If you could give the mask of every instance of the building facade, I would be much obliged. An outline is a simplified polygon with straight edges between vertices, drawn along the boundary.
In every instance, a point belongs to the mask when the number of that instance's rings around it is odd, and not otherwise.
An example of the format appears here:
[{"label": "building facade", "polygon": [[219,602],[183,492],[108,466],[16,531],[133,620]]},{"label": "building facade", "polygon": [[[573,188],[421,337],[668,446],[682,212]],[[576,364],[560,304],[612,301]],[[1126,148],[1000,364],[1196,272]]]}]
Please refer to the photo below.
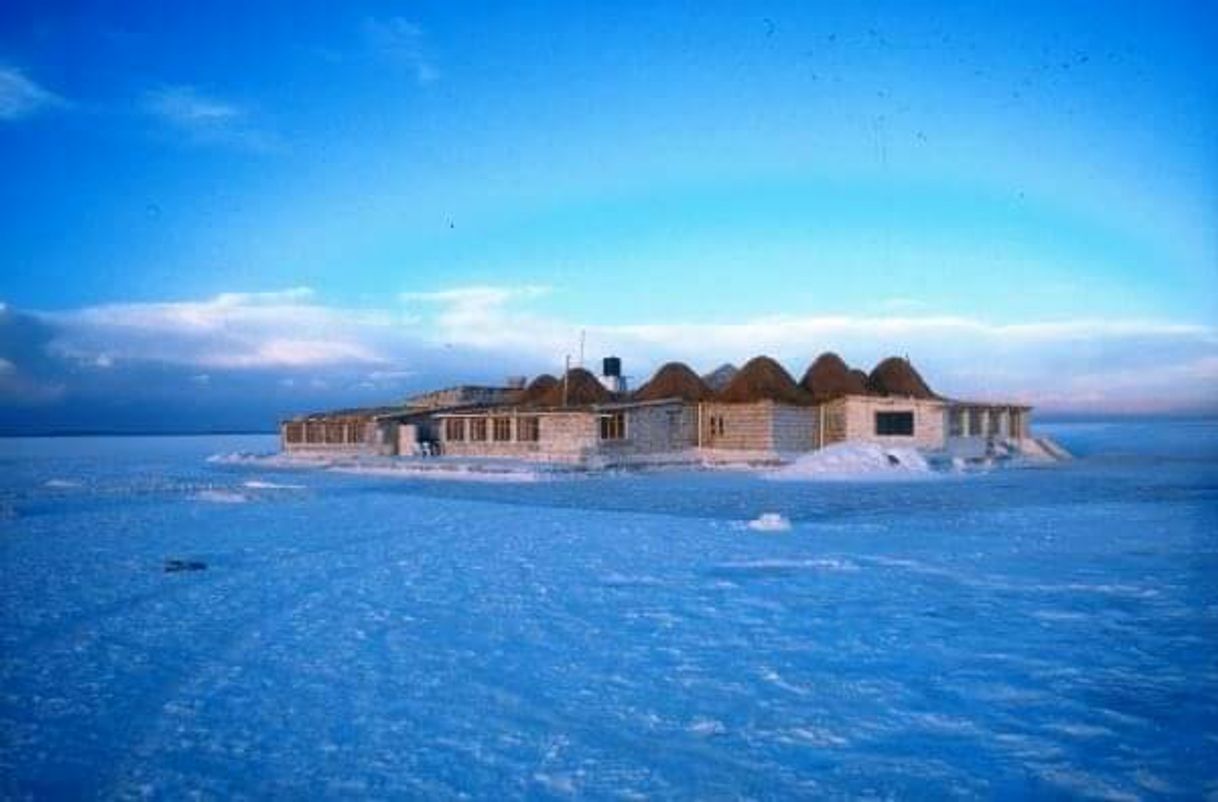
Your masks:
[{"label": "building facade", "polygon": [[890,358],[877,367],[872,384],[853,378],[848,394],[826,395],[817,379],[847,369],[840,360],[821,357],[822,371],[811,370],[803,386],[797,386],[779,365],[765,357],[749,362],[723,391],[712,390],[683,365],[669,364],[634,394],[608,392],[587,372],[576,368],[563,380],[551,380],[545,391],[531,396],[519,386],[501,387],[462,386],[417,396],[400,407],[354,410],[294,418],[280,424],[283,450],[298,453],[362,453],[405,456],[438,454],[447,457],[530,460],[593,465],[642,464],[659,461],[699,461],[704,462],[781,461],[840,442],[867,442],[983,458],[998,448],[1035,453],[1037,441],[1029,435],[1030,406],[957,401],[935,395],[906,361]]}]

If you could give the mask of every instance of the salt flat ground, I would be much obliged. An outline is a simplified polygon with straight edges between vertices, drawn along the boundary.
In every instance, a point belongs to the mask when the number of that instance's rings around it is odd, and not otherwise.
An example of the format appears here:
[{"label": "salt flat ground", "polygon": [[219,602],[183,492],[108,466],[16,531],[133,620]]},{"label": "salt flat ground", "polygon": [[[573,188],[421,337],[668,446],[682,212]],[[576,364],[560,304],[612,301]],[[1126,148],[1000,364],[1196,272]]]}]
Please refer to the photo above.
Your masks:
[{"label": "salt flat ground", "polygon": [[[1197,798],[1218,790],[1218,423],[1158,422],[1045,426],[1081,458],[1070,465],[906,481],[772,482],[755,475],[719,472],[565,477],[530,483],[443,481],[208,463],[211,453],[274,450],[268,437],[11,439],[0,442],[0,784],[2,797],[414,798]],[[744,525],[767,511],[790,519],[789,531],[757,532]],[[206,570],[165,572],[167,559],[205,562]]]}]

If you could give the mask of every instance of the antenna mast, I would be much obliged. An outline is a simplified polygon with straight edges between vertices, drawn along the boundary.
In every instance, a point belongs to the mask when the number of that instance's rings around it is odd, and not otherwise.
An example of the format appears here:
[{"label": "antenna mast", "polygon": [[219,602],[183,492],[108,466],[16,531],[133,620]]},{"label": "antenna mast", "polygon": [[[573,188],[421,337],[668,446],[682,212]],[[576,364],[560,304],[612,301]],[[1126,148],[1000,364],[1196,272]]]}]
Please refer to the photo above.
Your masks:
[{"label": "antenna mast", "polygon": [[568,406],[568,390],[571,355],[565,355],[565,367],[563,375],[563,407]]}]

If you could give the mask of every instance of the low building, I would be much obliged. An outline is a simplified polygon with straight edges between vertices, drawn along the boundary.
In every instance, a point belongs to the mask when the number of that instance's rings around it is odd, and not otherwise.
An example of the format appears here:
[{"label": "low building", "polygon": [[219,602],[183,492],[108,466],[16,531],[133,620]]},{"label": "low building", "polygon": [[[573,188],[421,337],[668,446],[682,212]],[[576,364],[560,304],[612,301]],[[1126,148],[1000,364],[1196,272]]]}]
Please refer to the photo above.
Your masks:
[{"label": "low building", "polygon": [[279,428],[282,451],[299,454],[318,453],[364,453],[376,450],[376,419],[395,408],[386,407],[350,409],[304,415],[281,421]]},{"label": "low building", "polygon": [[597,466],[667,461],[776,462],[837,443],[859,441],[947,452],[967,458],[992,455],[998,447],[1037,453],[1038,444],[1029,434],[1030,407],[1018,404],[957,401],[936,395],[907,360],[894,357],[880,362],[870,374],[851,369],[834,353],[818,356],[798,384],[776,360],[758,356],[738,370],[726,365],[715,372],[728,378],[717,391],[684,364],[668,363],[634,393],[609,389],[624,386],[617,358],[606,359],[606,375],[600,378],[578,367],[559,379],[542,375],[526,387],[521,380],[505,387],[461,386],[416,396],[399,407],[341,411],[292,419],[281,424],[285,451],[401,455],[438,454],[451,457],[521,459]]}]

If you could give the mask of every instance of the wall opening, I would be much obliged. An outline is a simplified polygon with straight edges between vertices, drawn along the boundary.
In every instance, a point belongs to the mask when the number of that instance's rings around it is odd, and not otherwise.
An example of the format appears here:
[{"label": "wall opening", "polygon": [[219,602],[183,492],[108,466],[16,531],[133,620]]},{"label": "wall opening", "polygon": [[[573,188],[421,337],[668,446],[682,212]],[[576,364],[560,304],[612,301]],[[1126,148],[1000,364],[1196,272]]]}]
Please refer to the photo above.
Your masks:
[{"label": "wall opening", "polygon": [[914,417],[913,412],[907,411],[905,412],[875,412],[875,434],[879,436],[914,436]]}]

